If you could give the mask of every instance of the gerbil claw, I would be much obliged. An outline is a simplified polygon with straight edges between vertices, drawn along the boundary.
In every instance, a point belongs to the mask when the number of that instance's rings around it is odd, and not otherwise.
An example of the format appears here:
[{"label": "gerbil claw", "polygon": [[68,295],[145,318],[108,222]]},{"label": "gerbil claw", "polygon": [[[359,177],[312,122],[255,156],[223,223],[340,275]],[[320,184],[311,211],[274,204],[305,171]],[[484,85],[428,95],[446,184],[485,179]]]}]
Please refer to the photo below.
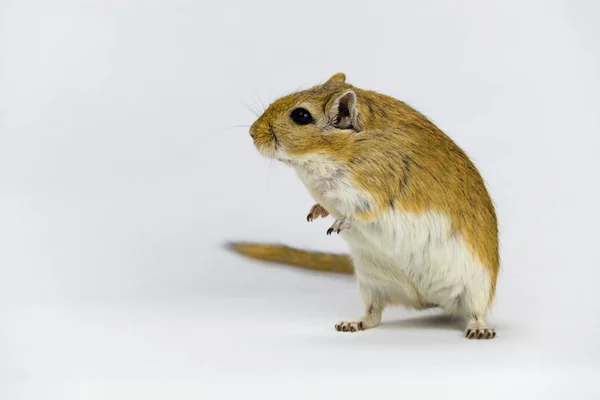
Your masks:
[{"label": "gerbil claw", "polygon": [[311,209],[308,215],[307,216],[307,221],[310,222],[319,217],[323,217],[324,218],[328,216],[329,215],[328,211],[318,204],[315,204]]},{"label": "gerbil claw", "polygon": [[483,328],[479,328],[469,329],[466,330],[465,337],[469,339],[492,339],[496,336],[496,332],[495,329],[492,329],[484,327]]},{"label": "gerbil claw", "polygon": [[334,232],[339,233],[344,230],[351,228],[353,221],[351,218],[347,218],[343,217],[335,221],[335,223],[327,230],[327,234],[330,235]]},{"label": "gerbil claw", "polygon": [[357,320],[359,321],[343,321],[335,325],[335,330],[339,332],[354,332],[363,331],[368,328],[362,320]]}]

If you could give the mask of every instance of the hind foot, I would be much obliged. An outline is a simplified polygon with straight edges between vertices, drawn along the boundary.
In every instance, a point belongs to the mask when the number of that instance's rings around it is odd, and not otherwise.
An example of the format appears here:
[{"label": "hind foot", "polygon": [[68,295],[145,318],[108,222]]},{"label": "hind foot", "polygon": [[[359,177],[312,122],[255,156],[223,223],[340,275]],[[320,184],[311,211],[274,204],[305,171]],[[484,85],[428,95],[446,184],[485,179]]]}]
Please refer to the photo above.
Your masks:
[{"label": "hind foot", "polygon": [[496,335],[496,330],[486,326],[484,321],[482,317],[475,316],[470,319],[465,332],[465,337],[469,339],[493,339]]},{"label": "hind foot", "polygon": [[350,322],[343,321],[335,325],[335,329],[338,331],[343,332],[351,332],[364,331],[362,330],[368,329],[365,324],[363,320],[360,320],[356,321],[348,321]]},{"label": "hind foot", "polygon": [[335,325],[335,330],[342,332],[354,332],[361,331],[372,328],[376,327],[381,322],[382,314],[382,308],[371,305],[367,309],[365,315],[361,318],[355,321],[343,321]]}]

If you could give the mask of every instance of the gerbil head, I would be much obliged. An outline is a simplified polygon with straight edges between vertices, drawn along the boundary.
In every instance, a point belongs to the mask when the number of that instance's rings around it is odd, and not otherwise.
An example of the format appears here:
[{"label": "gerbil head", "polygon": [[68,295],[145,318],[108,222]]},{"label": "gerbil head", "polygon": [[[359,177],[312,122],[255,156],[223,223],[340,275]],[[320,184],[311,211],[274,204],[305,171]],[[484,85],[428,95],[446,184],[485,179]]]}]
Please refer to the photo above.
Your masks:
[{"label": "gerbil head", "polygon": [[290,162],[302,156],[315,153],[329,153],[333,151],[338,151],[345,147],[351,137],[362,130],[361,117],[357,107],[357,95],[353,87],[345,82],[346,76],[342,73],[337,73],[326,82],[310,89],[294,93],[280,98],[271,104],[267,109],[253,124],[250,129],[250,134],[256,147],[263,155]]}]

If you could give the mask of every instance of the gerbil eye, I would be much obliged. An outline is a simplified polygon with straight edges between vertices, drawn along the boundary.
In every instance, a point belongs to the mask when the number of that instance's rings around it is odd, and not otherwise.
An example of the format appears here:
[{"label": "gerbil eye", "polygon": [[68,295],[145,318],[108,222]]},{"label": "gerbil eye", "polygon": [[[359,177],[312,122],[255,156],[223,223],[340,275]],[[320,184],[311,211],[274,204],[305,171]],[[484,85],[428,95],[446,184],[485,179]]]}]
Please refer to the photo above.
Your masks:
[{"label": "gerbil eye", "polygon": [[313,122],[313,119],[311,115],[306,109],[302,108],[297,108],[292,111],[290,116],[291,118],[296,124],[301,125],[305,125],[309,124]]}]

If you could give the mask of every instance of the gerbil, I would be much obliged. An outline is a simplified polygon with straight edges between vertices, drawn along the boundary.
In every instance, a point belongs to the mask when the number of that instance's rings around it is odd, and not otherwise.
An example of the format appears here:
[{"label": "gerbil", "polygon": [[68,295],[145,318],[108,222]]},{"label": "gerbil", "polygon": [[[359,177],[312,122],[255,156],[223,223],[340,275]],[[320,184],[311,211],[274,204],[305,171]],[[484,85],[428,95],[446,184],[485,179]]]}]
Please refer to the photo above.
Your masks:
[{"label": "gerbil", "polygon": [[366,311],[360,319],[340,322],[334,326],[338,331],[353,332],[375,327],[380,323],[384,307],[392,305],[402,305],[419,310],[437,307],[467,319],[466,338],[491,339],[497,332],[485,325],[484,318],[493,300],[499,267],[498,232],[495,210],[483,180],[475,166],[454,142],[424,116],[403,102],[382,94],[357,88],[347,83],[344,73],[337,73],[324,84],[277,99],[253,124],[249,132],[258,151],[266,156],[280,160],[292,166],[317,203],[310,211],[307,220],[332,215],[336,220],[326,234],[337,233],[349,244],[350,256],[309,252],[281,246],[243,243],[232,244],[235,250],[251,257],[314,269],[355,274]]}]

